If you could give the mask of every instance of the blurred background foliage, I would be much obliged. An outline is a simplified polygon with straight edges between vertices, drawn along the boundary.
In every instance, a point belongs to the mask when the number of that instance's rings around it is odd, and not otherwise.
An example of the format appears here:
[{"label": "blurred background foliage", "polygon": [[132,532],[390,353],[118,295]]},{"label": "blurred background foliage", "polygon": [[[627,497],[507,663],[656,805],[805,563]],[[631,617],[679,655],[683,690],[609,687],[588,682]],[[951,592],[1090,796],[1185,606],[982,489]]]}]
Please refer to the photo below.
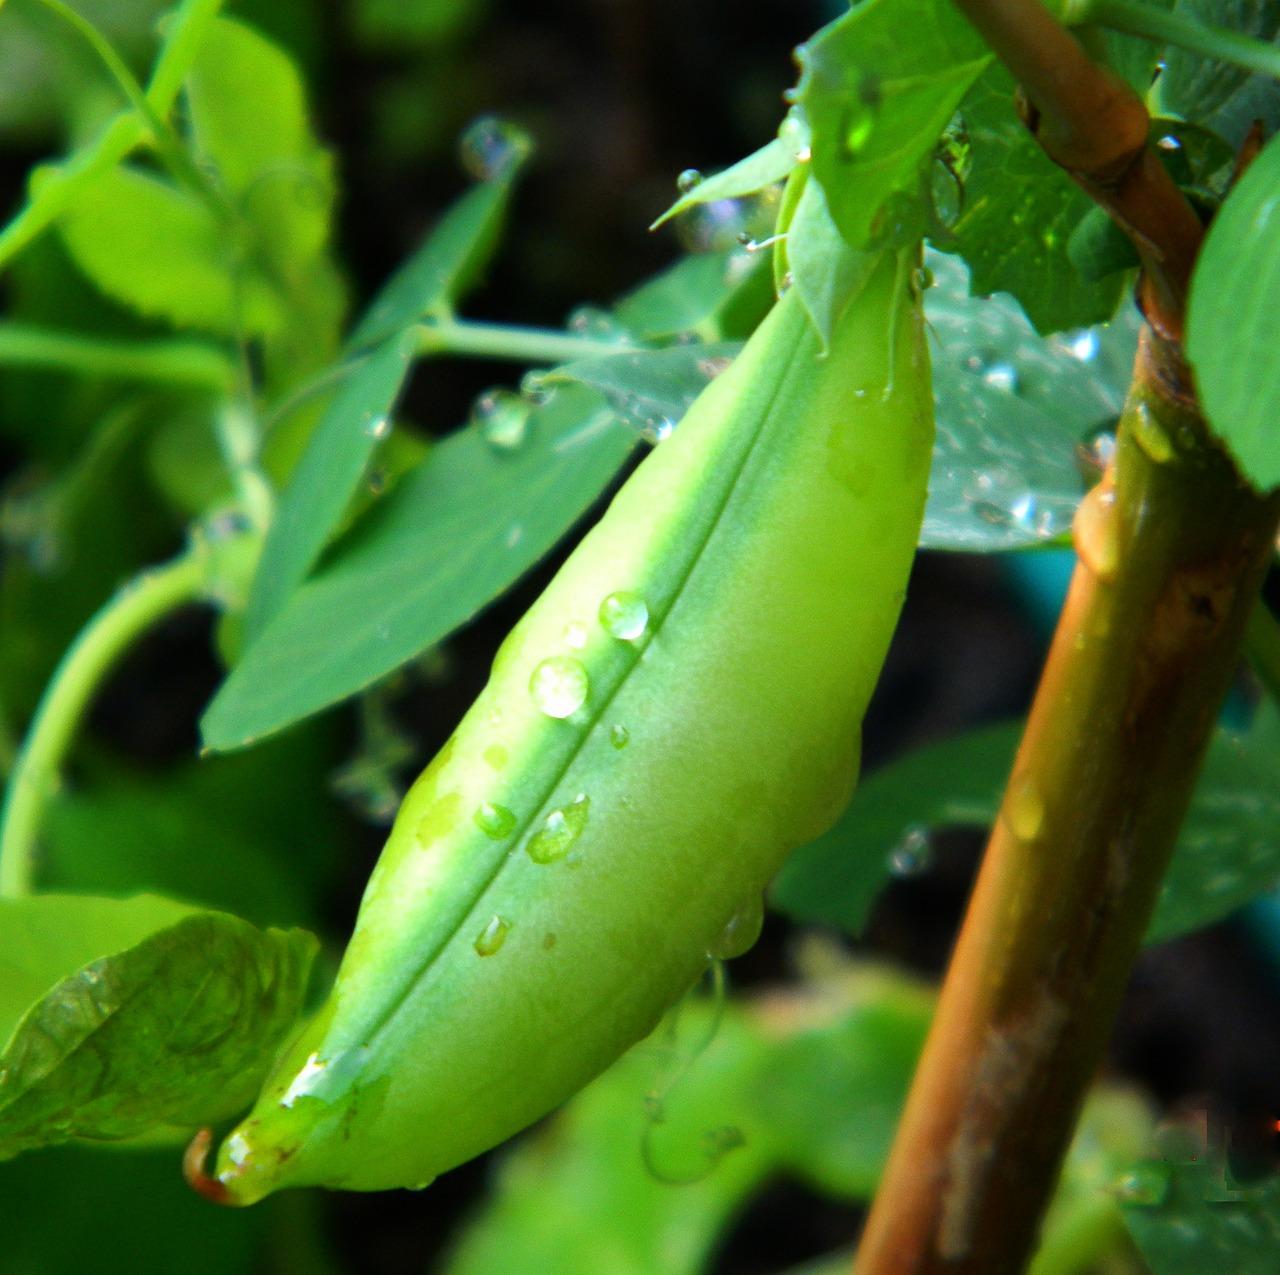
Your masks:
[{"label": "blurred background foliage", "polygon": [[[928,862],[906,865],[873,908],[862,941],[814,946],[797,926],[771,914],[760,945],[730,968],[735,1000],[687,1005],[674,1025],[519,1144],[452,1173],[423,1193],[349,1196],[291,1193],[242,1214],[211,1209],[181,1184],[176,1148],[44,1151],[0,1166],[0,1273],[196,1271],[326,1275],[415,1271],[758,1275],[846,1263],[928,1013],[927,980],[940,972],[982,837],[958,828],[932,837]],[[289,50],[308,82],[315,132],[334,155],[337,203],[328,300],[300,317],[295,351],[332,352],[345,315],[360,307],[464,186],[456,140],[476,115],[492,112],[519,123],[537,139],[538,159],[521,185],[505,244],[468,309],[476,317],[559,327],[578,305],[605,303],[673,259],[689,229],[644,229],[670,201],[676,172],[726,165],[774,133],[794,71],[788,51],[843,5],[782,0],[238,0],[228,9]],[[321,934],[329,960],[339,951],[400,785],[436,750],[484,681],[496,644],[549,577],[552,560],[459,634],[357,705],[333,710],[249,751],[197,761],[196,721],[221,677],[217,644],[236,641],[200,610],[183,611],[146,638],[109,680],[77,749],[74,782],[50,809],[41,881],[56,888],[118,894],[150,888],[236,912],[260,923],[305,925]],[[6,371],[1,381],[0,759],[6,766],[58,655],[123,578],[179,549],[188,519],[220,496],[211,432],[189,400],[40,371]],[[1103,1227],[1110,1271],[1139,1270],[1098,1191],[1146,1148],[1152,1113],[1133,1085],[1165,1112],[1224,1121],[1245,1166],[1273,1167],[1274,1061],[1280,1054],[1274,966],[1238,918],[1145,954],[1112,1051],[1113,1086],[1099,1091],[1057,1205],[1060,1234]],[[867,766],[1024,710],[1045,637],[1044,574],[994,556],[924,555],[866,732]],[[120,102],[96,61],[39,5],[0,7],[0,204],[17,208],[30,167],[90,137]],[[165,331],[91,284],[75,264],[74,236],[45,235],[20,256],[4,282],[9,314],[111,336]],[[519,381],[521,367],[435,361],[412,378],[395,444],[412,457],[466,419],[476,396],[493,383]],[[143,78],[151,63],[163,0],[74,0]],[[760,1127],[733,1125],[744,1103]]]}]

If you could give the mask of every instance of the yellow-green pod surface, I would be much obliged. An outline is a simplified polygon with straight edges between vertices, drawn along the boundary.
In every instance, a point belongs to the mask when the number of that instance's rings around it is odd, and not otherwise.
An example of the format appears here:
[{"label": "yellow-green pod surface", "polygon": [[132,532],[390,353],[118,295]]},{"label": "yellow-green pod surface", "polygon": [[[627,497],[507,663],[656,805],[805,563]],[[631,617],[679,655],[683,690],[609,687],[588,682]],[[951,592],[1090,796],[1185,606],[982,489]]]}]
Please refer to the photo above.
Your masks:
[{"label": "yellow-green pod surface", "polygon": [[282,1186],[315,1184],[365,1190],[418,1185],[507,1138],[573,1093],[643,1035],[704,968],[709,952],[728,954],[785,854],[823,831],[846,804],[856,777],[860,723],[899,613],[922,516],[932,436],[932,405],[921,319],[901,257],[889,253],[836,328],[826,357],[794,291],[782,297],[731,367],[706,388],[672,436],[648,456],[503,645],[487,685],[444,749],[408,794],[368,888],[330,1002],[280,1063],[251,1114],[223,1141],[215,1172],[234,1202],[248,1203]]}]

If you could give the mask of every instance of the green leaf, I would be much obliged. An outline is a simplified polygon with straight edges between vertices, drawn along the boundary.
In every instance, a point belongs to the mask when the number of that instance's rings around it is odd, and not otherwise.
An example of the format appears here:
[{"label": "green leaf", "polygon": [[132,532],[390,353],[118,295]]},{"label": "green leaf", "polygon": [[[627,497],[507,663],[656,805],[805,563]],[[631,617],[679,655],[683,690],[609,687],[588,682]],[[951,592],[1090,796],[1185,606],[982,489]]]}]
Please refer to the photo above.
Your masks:
[{"label": "green leaf", "polygon": [[493,179],[479,183],[454,203],[416,251],[401,265],[376,295],[355,327],[347,345],[351,351],[377,344],[437,311],[448,309],[480,278],[497,245],[520,164],[515,162]]},{"label": "green leaf", "polygon": [[59,792],[48,807],[42,831],[42,879],[51,890],[119,894],[148,889],[236,913],[258,924],[316,926],[339,867],[345,821],[329,790],[330,774],[337,760],[326,731],[300,730],[238,755],[193,760],[168,769],[158,778],[94,766],[75,788]]},{"label": "green leaf", "polygon": [[[926,829],[953,824],[989,825],[995,816],[1021,731],[1020,723],[1007,723],[972,732],[920,749],[866,778],[838,823],[823,837],[795,852],[772,884],[771,903],[796,919],[832,925],[854,935],[860,932],[878,892],[887,881],[895,850],[904,846],[917,856]],[[1280,712],[1268,704],[1245,734],[1221,729],[1214,737],[1146,936],[1146,943],[1160,942],[1216,922],[1274,885],[1280,876],[1280,802],[1273,779],[1280,768]]]},{"label": "green leaf", "polygon": [[[81,192],[111,170],[147,137],[146,123],[130,110],[112,116],[93,140],[60,162],[38,166],[30,176],[27,204],[0,231],[0,270],[50,225],[80,196]],[[181,0],[165,21],[162,43],[146,93],[147,103],[158,116],[167,117],[208,25],[224,0]]]},{"label": "green leaf", "polygon": [[[1221,135],[1234,149],[1239,147],[1255,119],[1262,123],[1265,137],[1273,134],[1280,125],[1280,103],[1273,79],[1218,59],[1211,58],[1171,45],[1159,51],[1163,67],[1151,90],[1156,106],[1154,112],[1191,120]],[[1178,16],[1273,42],[1280,33],[1280,5],[1274,0],[1177,0],[1172,9]]]},{"label": "green leaf", "polygon": [[887,228],[881,225],[893,196],[917,197],[923,168],[966,91],[992,59],[989,50],[949,0],[867,0],[829,24],[797,51],[803,69],[798,94],[812,132],[812,172],[825,190],[830,211],[844,238],[854,247],[864,247]]},{"label": "green leaf", "polygon": [[187,98],[193,138],[199,157],[215,167],[222,184],[254,228],[255,237],[267,260],[286,277],[296,274],[326,246],[334,191],[331,160],[312,137],[304,88],[298,69],[286,52],[240,21],[220,17],[211,24],[187,81]]},{"label": "green leaf", "polygon": [[600,393],[619,419],[651,439],[662,439],[673,429],[708,382],[725,370],[742,347],[734,342],[674,346],[667,349],[614,354],[571,362],[541,376],[543,385],[580,384]]},{"label": "green leaf", "polygon": [[1274,356],[1280,341],[1280,311],[1275,300],[1280,291],[1280,146],[1280,138],[1273,138],[1250,166],[1214,218],[1194,270],[1189,310],[1187,346],[1205,412],[1253,485],[1263,491],[1280,484],[1280,437],[1274,427],[1280,412],[1280,363]]},{"label": "green leaf", "polygon": [[768,254],[735,248],[687,255],[619,300],[614,307],[614,316],[637,340],[648,341],[682,336],[691,333],[706,341],[743,339],[753,330],[774,300],[768,265]]},{"label": "green leaf", "polygon": [[1258,1183],[1235,1185],[1225,1178],[1222,1166],[1202,1159],[1186,1163],[1150,1161],[1133,1166],[1116,1184],[1125,1222],[1152,1275],[1202,1275],[1216,1270],[1234,1275],[1274,1275],[1280,1243],[1280,1178],[1272,1177]]},{"label": "green leaf", "polygon": [[787,233],[787,259],[793,282],[825,350],[834,325],[861,290],[879,260],[879,252],[850,251],[831,217],[825,193],[820,183],[811,180],[806,182]]},{"label": "green leaf", "polygon": [[770,888],[770,903],[795,919],[830,925],[855,935],[860,933],[875,900],[888,881],[894,849],[929,828],[954,824],[988,824],[994,817],[1022,729],[1021,721],[988,726],[917,750],[864,778],[844,814],[824,836],[792,853]]},{"label": "green leaf", "polygon": [[1004,294],[987,299],[969,298],[965,268],[957,258],[931,252],[926,259],[935,283],[924,294],[931,344],[937,429],[921,546],[988,553],[1045,543],[1065,533],[1086,487],[1078,453],[1088,434],[1118,419],[1129,383],[1140,320],[1134,308],[1125,306],[1112,324],[1044,339],[1035,332],[1015,301]]},{"label": "green leaf", "polygon": [[49,967],[33,969],[25,953],[29,946],[62,947],[73,969],[91,948],[79,931],[100,916],[131,917],[144,907],[151,915],[97,934],[97,957],[52,985],[21,1017],[0,1059],[0,1158],[74,1138],[115,1139],[133,1137],[160,1125],[198,1125],[230,1116],[249,1100],[299,1012],[316,942],[302,931],[261,931],[227,914],[203,913],[181,917],[173,904],[166,914],[158,901],[84,900],[53,895],[4,901],[5,924],[0,931],[6,962],[25,972],[28,989]]},{"label": "green leaf", "polygon": [[403,388],[417,344],[413,332],[399,332],[371,351],[354,371],[347,375],[313,432],[306,448],[279,500],[253,581],[245,619],[246,637],[252,644],[304,579],[339,522],[363,476],[376,446],[390,431],[391,412]]},{"label": "green leaf", "polygon": [[125,900],[47,894],[29,898],[0,900],[0,972],[0,1045],[9,1040],[23,1015],[56,984],[107,953],[125,950],[145,940],[148,936],[189,916],[193,908],[166,898],[146,895]]},{"label": "green leaf", "polygon": [[461,626],[539,560],[598,496],[631,451],[635,435],[618,425],[595,393],[568,386],[531,415],[524,443],[510,451],[493,446],[472,426],[445,438],[340,544],[325,567],[298,590],[230,675],[201,720],[205,744],[214,749],[237,748],[361,690]]},{"label": "green leaf", "polygon": [[696,206],[721,200],[735,199],[755,193],[772,184],[785,179],[797,163],[796,155],[782,140],[775,138],[745,158],[708,178],[700,179],[679,197],[649,228],[656,229],[670,219]]},{"label": "green leaf", "polygon": [[136,169],[116,168],[97,177],[64,213],[58,225],[65,245],[79,268],[107,295],[146,316],[220,334],[273,332],[285,319],[279,299],[261,276],[236,269],[225,228],[207,205],[165,181]]},{"label": "green leaf", "polygon": [[1017,117],[1013,103],[1015,84],[1004,67],[992,66],[972,88],[959,108],[970,140],[971,168],[962,178],[962,212],[952,229],[958,248],[970,266],[972,291],[981,295],[1002,291],[1015,296],[1039,332],[1046,333],[1103,322],[1113,316],[1125,285],[1119,274],[1092,281],[1081,278],[1067,250],[1074,230],[1096,205],[1049,159]]}]

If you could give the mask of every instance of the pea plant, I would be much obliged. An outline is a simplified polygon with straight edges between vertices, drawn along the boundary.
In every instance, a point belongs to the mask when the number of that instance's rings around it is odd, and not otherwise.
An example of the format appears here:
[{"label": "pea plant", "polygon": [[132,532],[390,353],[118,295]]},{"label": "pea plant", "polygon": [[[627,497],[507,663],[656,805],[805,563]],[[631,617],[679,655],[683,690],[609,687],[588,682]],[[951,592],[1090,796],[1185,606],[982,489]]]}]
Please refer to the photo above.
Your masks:
[{"label": "pea plant", "polygon": [[[448,1275],[729,1272],[725,1237],[784,1178],[866,1217],[805,1271],[867,1275],[1272,1272],[1280,1268],[1280,1177],[1236,1172],[1221,1141],[1162,1118],[1154,1097],[1099,1070],[1139,948],[1207,928],[1280,882],[1280,633],[1263,597],[1280,521],[1276,293],[1280,286],[1280,5],[1229,0],[860,0],[794,50],[798,74],[760,148],[719,172],[684,171],[655,223],[681,226],[683,251],[656,274],[550,328],[466,316],[486,273],[519,236],[520,183],[538,166],[537,131],[483,114],[461,136],[454,200],[373,296],[356,305],[335,234],[340,172],[317,127],[304,65],[265,7],[190,0],[134,18],[66,0],[9,0],[0,32],[63,71],[66,153],[34,165],[0,238],[7,312],[0,324],[0,432],[14,466],[1,510],[0,760],[8,773],[0,841],[0,1109],[5,1269],[109,1269],[65,1234],[66,1195],[104,1197],[121,1235],[146,1234],[145,1269],[341,1269],[323,1241],[334,1192],[447,1191],[452,1171],[502,1147],[436,1268]],[[1030,713],[912,749],[856,785],[863,723],[921,550],[1036,560],[1071,546],[1075,565]],[[198,745],[158,772],[141,769],[93,728],[139,651],[195,609],[212,618]],[[855,951],[875,903],[892,881],[925,873],[940,828],[989,828],[989,840],[941,988]],[[451,694],[450,642],[557,552],[561,564],[505,638],[470,709]],[[432,436],[417,423],[415,390],[464,358],[498,366],[464,425]],[[799,935],[787,982],[738,992],[726,963],[755,947],[769,913]],[[350,812],[388,831],[352,925],[326,902],[354,875]],[[447,721],[448,741],[406,792],[398,776],[423,764],[395,713],[407,687]],[[367,4],[369,29],[444,28],[472,6]]]}]

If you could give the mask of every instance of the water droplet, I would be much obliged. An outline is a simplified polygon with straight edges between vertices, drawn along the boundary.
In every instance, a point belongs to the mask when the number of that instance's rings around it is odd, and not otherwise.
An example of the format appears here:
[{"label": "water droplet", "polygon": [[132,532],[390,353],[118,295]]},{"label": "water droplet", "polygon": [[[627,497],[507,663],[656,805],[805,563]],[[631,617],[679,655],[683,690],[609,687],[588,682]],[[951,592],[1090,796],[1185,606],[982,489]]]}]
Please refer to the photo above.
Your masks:
[{"label": "water droplet", "polygon": [[476,120],[465,130],[459,143],[461,160],[465,170],[476,180],[488,181],[510,177],[522,166],[532,152],[532,142],[528,134],[514,124],[492,116],[485,116]]},{"label": "water droplet", "polygon": [[370,438],[377,440],[385,439],[390,432],[391,424],[389,417],[385,415],[371,416],[363,422],[362,429],[363,433]]},{"label": "water droplet", "polygon": [[533,671],[530,682],[530,692],[536,706],[549,717],[564,719],[570,716],[583,706],[588,696],[589,681],[586,669],[577,659],[569,656],[553,656],[541,661]]},{"label": "water droplet", "polygon": [[797,104],[790,108],[779,127],[777,136],[787,150],[798,163],[808,162],[811,157],[811,131],[803,108]]},{"label": "water droplet", "polygon": [[583,306],[574,310],[569,317],[567,326],[573,333],[601,342],[624,343],[629,339],[627,331],[609,311],[594,306]]},{"label": "water droplet", "polygon": [[874,128],[875,114],[863,103],[859,102],[847,111],[843,122],[842,140],[845,153],[848,158],[853,158],[868,144]]},{"label": "water droplet", "polygon": [[606,596],[600,605],[599,614],[600,623],[610,635],[619,640],[634,641],[642,637],[647,629],[649,618],[649,611],[644,599],[633,593],[618,590]]},{"label": "water droplet", "polygon": [[677,422],[670,417],[665,415],[654,415],[644,418],[639,429],[640,435],[646,442],[655,445],[664,441],[673,433]]},{"label": "water droplet", "polygon": [[1004,804],[1004,813],[1010,828],[1016,837],[1026,842],[1034,841],[1040,834],[1045,816],[1044,804],[1033,782],[1027,778],[1014,778]]},{"label": "water droplet", "polygon": [[1181,150],[1183,145],[1180,139],[1172,134],[1166,134],[1158,139],[1157,146],[1161,149],[1167,151],[1176,151]]},{"label": "water droplet", "polygon": [[527,843],[526,852],[535,863],[547,864],[560,860],[568,853],[583,831],[588,821],[590,799],[584,794],[578,794],[569,805],[552,810],[546,817],[543,826]]},{"label": "water droplet", "polygon": [[1091,484],[1097,481],[1114,458],[1116,447],[1116,438],[1114,430],[1109,426],[1104,426],[1088,433],[1077,446],[1076,451],[1077,466],[1085,480]]},{"label": "water droplet", "polygon": [[1065,339],[1066,346],[1072,356],[1082,362],[1092,362],[1097,356],[1100,349],[1100,339],[1098,333],[1091,329],[1085,329],[1075,334],[1068,335]]},{"label": "water droplet", "polygon": [[695,168],[689,168],[680,172],[675,180],[678,191],[682,194],[688,194],[701,184],[704,179],[702,172]]},{"label": "water droplet", "polygon": [[682,245],[690,252],[709,252],[732,248],[740,235],[746,235],[748,239],[763,238],[772,233],[776,220],[782,185],[774,183],[754,195],[734,199],[716,199],[697,205],[676,222],[676,231]]},{"label": "water droplet", "polygon": [[1114,1183],[1113,1192],[1122,1204],[1143,1207],[1159,1206],[1167,1198],[1172,1180],[1172,1170],[1168,1164],[1153,1161],[1133,1166]]},{"label": "water droplet", "polygon": [[509,389],[495,388],[484,392],[476,399],[471,412],[471,423],[479,429],[486,442],[498,451],[512,451],[519,448],[526,439],[531,412],[531,403]]},{"label": "water droplet", "polygon": [[994,389],[1015,394],[1019,388],[1019,379],[1017,369],[1009,362],[997,362],[987,367],[982,375],[983,382]]},{"label": "water droplet", "polygon": [[1073,522],[1073,535],[1076,552],[1082,561],[1104,582],[1112,580],[1119,569],[1121,557],[1120,524],[1114,488],[1111,482],[1105,479],[1087,493],[1077,509]]},{"label": "water droplet", "polygon": [[505,806],[486,802],[476,809],[473,817],[476,824],[485,835],[495,840],[500,840],[508,836],[515,829],[517,822],[515,814]]},{"label": "water droplet", "polygon": [[585,647],[588,636],[588,632],[585,626],[579,622],[575,621],[567,625],[563,637],[566,644],[574,649],[580,650]]},{"label": "water droplet", "polygon": [[555,391],[555,384],[549,381],[548,373],[534,370],[523,375],[520,384],[520,394],[534,406],[541,406],[549,402]]},{"label": "water droplet", "polygon": [[911,825],[905,831],[901,839],[891,850],[889,856],[890,871],[896,878],[907,879],[921,875],[928,870],[932,862],[932,850],[928,829],[921,825]]},{"label": "water droplet", "polygon": [[490,919],[476,937],[473,943],[474,949],[479,956],[486,957],[496,954],[502,948],[510,928],[510,922],[495,914]]},{"label": "water droplet", "polygon": [[712,959],[727,960],[743,955],[756,943],[762,931],[764,920],[764,903],[761,895],[751,895],[730,917],[720,932],[708,953]]},{"label": "water droplet", "polygon": [[619,723],[612,726],[610,732],[610,740],[614,748],[620,750],[626,748],[630,741],[630,733],[626,726]]},{"label": "water droplet", "polygon": [[1174,443],[1147,401],[1139,400],[1128,418],[1127,423],[1136,442],[1154,463],[1163,464],[1173,459],[1176,454]]}]

